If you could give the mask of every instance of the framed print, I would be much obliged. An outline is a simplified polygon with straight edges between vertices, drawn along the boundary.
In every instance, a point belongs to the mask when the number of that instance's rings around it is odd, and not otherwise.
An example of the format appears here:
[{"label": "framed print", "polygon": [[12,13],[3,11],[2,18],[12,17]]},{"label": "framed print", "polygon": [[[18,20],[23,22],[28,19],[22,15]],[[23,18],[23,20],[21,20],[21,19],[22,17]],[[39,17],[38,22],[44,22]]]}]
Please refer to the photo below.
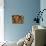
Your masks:
[{"label": "framed print", "polygon": [[12,15],[12,23],[15,24],[23,24],[24,22],[24,16],[20,15]]}]

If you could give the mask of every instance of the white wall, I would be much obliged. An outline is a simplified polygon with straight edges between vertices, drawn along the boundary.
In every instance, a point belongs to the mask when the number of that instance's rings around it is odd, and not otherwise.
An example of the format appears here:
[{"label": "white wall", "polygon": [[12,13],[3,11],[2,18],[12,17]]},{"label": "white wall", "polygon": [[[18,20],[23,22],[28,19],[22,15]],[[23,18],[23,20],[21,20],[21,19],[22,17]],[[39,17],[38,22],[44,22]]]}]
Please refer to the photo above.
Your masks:
[{"label": "white wall", "polygon": [[[46,0],[40,0],[40,7],[41,11],[44,9],[46,9]],[[43,14],[42,18],[43,16],[43,23],[41,20],[40,24],[44,26],[46,26],[46,11],[44,11]]]},{"label": "white wall", "polygon": [[0,0],[0,42],[4,41],[4,7],[3,9],[4,5],[4,0]]}]

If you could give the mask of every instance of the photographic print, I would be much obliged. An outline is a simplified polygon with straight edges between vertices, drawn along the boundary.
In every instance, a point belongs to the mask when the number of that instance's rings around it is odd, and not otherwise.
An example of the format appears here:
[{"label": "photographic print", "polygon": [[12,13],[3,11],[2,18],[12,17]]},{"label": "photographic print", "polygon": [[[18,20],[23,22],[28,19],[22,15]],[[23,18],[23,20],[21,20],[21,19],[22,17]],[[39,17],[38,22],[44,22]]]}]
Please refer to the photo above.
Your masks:
[{"label": "photographic print", "polygon": [[12,23],[15,24],[23,24],[24,22],[24,16],[18,15],[13,15],[12,18]]}]

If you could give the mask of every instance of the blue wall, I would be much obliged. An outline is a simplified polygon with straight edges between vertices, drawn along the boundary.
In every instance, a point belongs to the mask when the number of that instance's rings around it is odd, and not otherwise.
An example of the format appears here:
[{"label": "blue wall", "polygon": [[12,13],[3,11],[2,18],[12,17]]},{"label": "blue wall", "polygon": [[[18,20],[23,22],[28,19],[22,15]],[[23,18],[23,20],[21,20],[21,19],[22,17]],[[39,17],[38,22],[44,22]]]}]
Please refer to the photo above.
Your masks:
[{"label": "blue wall", "polygon": [[[40,7],[40,0],[5,0],[4,3],[5,1],[4,6],[5,6],[4,9],[4,17],[5,23],[4,24],[5,28],[4,26],[5,30],[4,28],[5,32],[5,40],[12,41],[17,41],[21,38],[25,36],[31,29],[32,25],[34,24],[33,21],[34,17],[36,17],[35,11],[36,13],[38,9],[39,11]],[[24,24],[12,24],[11,16],[13,15],[17,15],[17,14],[25,16],[24,17]]]}]

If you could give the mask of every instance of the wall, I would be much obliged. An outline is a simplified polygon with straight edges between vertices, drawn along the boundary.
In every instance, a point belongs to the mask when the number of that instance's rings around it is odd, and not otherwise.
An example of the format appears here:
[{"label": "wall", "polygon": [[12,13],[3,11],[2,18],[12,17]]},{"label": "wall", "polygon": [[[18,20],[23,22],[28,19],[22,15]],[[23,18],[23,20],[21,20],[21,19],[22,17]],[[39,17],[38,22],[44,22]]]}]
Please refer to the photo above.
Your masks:
[{"label": "wall", "polygon": [[[21,38],[25,36],[31,29],[33,24],[35,24],[33,21],[34,17],[38,16],[34,13],[37,12],[38,12],[40,8],[40,0],[4,0],[5,4],[4,2],[4,24],[5,28],[4,26],[5,33],[4,31],[5,36],[5,40],[10,41],[17,41]],[[13,15],[17,15],[17,14],[25,16],[24,17],[24,24],[12,24],[11,16]]]},{"label": "wall", "polygon": [[0,0],[0,42],[3,42],[4,40],[4,0]]},{"label": "wall", "polygon": [[[46,10],[43,12],[42,18],[43,16],[43,23],[41,20],[40,25],[45,26],[46,26],[46,19],[45,21],[46,17]],[[46,9],[46,4],[46,0],[41,0],[40,3],[40,7],[41,11],[44,9]]]}]

